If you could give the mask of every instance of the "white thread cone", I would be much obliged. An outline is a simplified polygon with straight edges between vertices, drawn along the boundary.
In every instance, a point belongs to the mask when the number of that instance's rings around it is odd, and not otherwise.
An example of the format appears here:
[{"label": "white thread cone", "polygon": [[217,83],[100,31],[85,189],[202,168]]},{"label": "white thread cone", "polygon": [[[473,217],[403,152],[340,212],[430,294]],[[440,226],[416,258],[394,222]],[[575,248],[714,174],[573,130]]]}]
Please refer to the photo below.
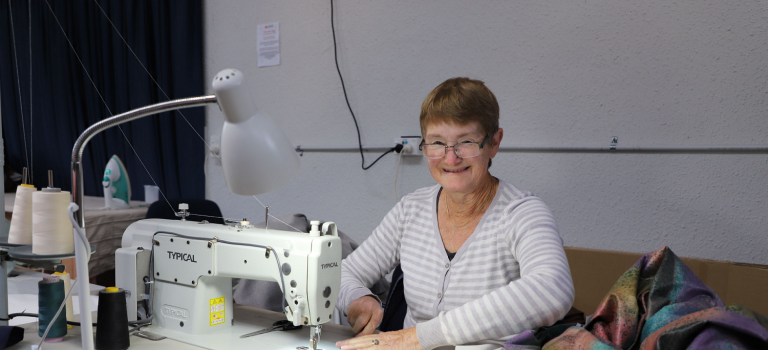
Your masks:
[{"label": "white thread cone", "polygon": [[59,192],[37,192],[32,195],[32,253],[42,255],[65,254],[74,252],[74,245],[73,228],[67,212],[70,201],[70,193],[65,191]]},{"label": "white thread cone", "polygon": [[[73,306],[72,295],[70,295],[66,302],[66,317],[67,321],[75,321],[74,319]],[[58,273],[58,272],[53,274],[59,276],[64,283],[64,289],[65,295],[69,290],[71,286],[71,282],[70,275],[66,272],[62,273]]]},{"label": "white thread cone", "polygon": [[32,194],[38,190],[33,187],[18,186],[17,188],[9,234],[8,243],[17,244],[32,244]]}]

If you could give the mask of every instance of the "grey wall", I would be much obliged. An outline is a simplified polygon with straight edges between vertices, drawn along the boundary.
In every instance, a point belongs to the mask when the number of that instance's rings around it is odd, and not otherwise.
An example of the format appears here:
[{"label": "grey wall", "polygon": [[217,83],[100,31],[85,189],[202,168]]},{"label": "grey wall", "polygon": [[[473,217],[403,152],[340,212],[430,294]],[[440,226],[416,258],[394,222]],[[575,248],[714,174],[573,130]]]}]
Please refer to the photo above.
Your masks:
[{"label": "grey wall", "polygon": [[[339,0],[334,5],[340,65],[365,146],[390,146],[395,136],[419,134],[418,113],[422,99],[435,85],[452,76],[467,76],[485,81],[499,99],[505,137],[501,146],[607,146],[614,135],[619,137],[619,147],[739,145],[768,145],[768,4],[764,1],[669,0],[627,1],[361,1]],[[768,155],[644,154],[528,154],[500,153],[490,171],[496,176],[539,195],[552,207],[566,245],[645,253],[667,245],[682,256],[768,264]],[[206,76],[210,79],[220,69],[232,67],[246,72],[257,107],[277,120],[295,145],[356,147],[356,135],[335,68],[328,1],[206,1]],[[393,205],[396,156],[388,156],[368,171],[361,171],[359,153],[308,153],[303,156],[301,173],[286,187],[258,197],[278,216],[298,212],[335,223],[360,242],[365,239]],[[254,198],[233,195],[225,185],[220,163],[208,158],[206,194],[221,206],[225,216],[262,221],[264,209]],[[280,21],[282,64],[278,67],[256,68],[256,25]],[[403,158],[399,173],[398,196],[433,183],[423,159]],[[208,108],[207,140],[218,145],[223,117],[217,107]]]}]

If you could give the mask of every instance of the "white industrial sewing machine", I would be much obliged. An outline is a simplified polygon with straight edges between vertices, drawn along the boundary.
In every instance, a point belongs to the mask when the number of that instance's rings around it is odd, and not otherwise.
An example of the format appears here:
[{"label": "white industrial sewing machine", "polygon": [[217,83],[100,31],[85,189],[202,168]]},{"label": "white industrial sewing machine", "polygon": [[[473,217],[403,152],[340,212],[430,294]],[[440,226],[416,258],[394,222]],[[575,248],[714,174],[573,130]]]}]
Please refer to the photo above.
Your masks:
[{"label": "white industrial sewing machine", "polygon": [[[129,320],[151,321],[150,331],[183,342],[210,348],[239,348],[240,344],[229,340],[239,336],[239,325],[234,325],[231,277],[277,281],[283,291],[285,315],[296,325],[311,326],[310,348],[316,349],[322,323],[332,320],[340,283],[341,245],[334,223],[327,223],[321,228],[315,223],[310,234],[253,228],[246,221],[234,226],[183,221],[151,219],[132,224],[123,235],[122,247],[116,251],[116,285],[128,292],[127,308]],[[73,203],[70,208],[75,229],[75,247],[78,277],[88,280],[88,259],[90,252],[84,231],[86,227],[82,207],[83,190],[82,157],[85,146],[93,136],[111,127],[154,114],[185,108],[217,103],[225,118],[221,139],[220,157],[227,186],[234,194],[253,195],[265,193],[280,187],[292,178],[299,170],[298,156],[287,137],[271,119],[257,111],[245,82],[243,73],[235,69],[224,69],[214,76],[212,85],[215,95],[187,98],[153,104],[107,118],[89,127],[75,142],[72,155],[72,185]],[[91,324],[88,284],[79,284],[82,323]],[[94,349],[92,327],[82,327],[81,340],[83,349]]]},{"label": "white industrial sewing machine", "polygon": [[321,227],[313,220],[311,233],[306,233],[254,228],[245,221],[235,226],[177,220],[149,219],[138,221],[127,228],[122,239],[122,247],[116,251],[116,286],[128,291],[127,308],[130,321],[152,317],[152,325],[145,328],[154,333],[183,342],[210,348],[224,347],[215,335],[221,335],[231,338],[241,334],[232,334],[234,322],[232,295],[232,278],[256,279],[277,282],[283,291],[285,315],[296,325],[310,326],[310,348],[315,349],[320,335],[321,325],[332,320],[340,286],[341,242],[334,223],[327,222]]}]

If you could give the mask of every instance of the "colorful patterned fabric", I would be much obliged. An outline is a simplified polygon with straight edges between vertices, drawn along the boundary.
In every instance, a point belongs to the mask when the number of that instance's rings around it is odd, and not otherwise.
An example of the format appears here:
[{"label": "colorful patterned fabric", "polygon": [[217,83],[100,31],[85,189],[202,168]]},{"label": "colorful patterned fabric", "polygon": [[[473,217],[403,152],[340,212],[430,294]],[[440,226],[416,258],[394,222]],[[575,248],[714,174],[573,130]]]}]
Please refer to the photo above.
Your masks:
[{"label": "colorful patterned fabric", "polygon": [[643,257],[621,276],[600,304],[588,323],[583,327],[574,326],[553,334],[554,329],[540,329],[536,331],[527,331],[509,340],[505,345],[505,350],[540,349],[550,350],[569,349],[600,350],[605,349],[768,349],[768,318],[737,304],[725,307],[719,297],[694,274],[667,246]]}]

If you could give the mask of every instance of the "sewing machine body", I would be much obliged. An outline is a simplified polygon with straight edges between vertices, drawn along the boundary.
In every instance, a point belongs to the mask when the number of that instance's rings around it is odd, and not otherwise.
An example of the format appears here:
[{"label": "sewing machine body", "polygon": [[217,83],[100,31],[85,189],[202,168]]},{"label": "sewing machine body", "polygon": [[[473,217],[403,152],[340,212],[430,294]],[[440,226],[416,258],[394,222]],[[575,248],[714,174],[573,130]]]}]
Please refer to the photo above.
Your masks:
[{"label": "sewing machine body", "polygon": [[[200,335],[230,331],[234,321],[232,294],[232,278],[238,278],[274,281],[285,286],[286,317],[297,325],[317,326],[332,320],[340,285],[341,243],[333,223],[325,223],[322,232],[315,230],[313,234],[176,220],[149,219],[138,221],[127,228],[122,239],[122,247],[116,251],[116,285],[129,292],[127,303],[129,320],[133,322],[150,303],[153,313],[152,330],[159,333]],[[150,275],[150,258],[153,254],[153,293],[147,293],[145,280]],[[272,247],[274,251],[253,246],[237,245],[232,243],[248,244]],[[145,301],[151,296],[151,303]]]}]

